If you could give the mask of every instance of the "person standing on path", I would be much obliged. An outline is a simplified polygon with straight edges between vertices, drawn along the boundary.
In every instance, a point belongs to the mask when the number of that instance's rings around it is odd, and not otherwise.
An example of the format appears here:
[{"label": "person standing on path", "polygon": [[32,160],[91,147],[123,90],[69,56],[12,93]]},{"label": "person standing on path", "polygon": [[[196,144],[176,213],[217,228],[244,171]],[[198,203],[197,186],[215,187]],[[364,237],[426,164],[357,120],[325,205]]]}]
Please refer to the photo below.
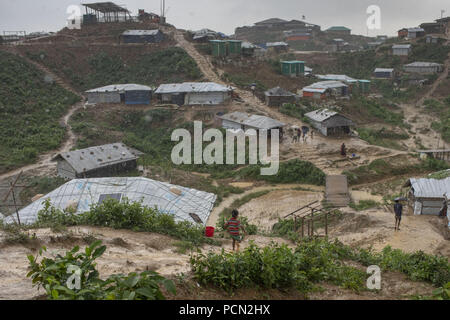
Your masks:
[{"label": "person standing on path", "polygon": [[440,214],[439,215],[440,217],[444,217],[448,216],[448,202],[446,194],[443,194],[444,198],[442,206],[440,210]]},{"label": "person standing on path", "polygon": [[341,155],[345,157],[347,154],[346,146],[344,142],[341,146]]},{"label": "person standing on path", "polygon": [[394,210],[395,214],[395,229],[396,231],[400,231],[400,225],[402,217],[403,209],[402,203],[401,205],[399,201],[400,200],[395,200]]},{"label": "person standing on path", "polygon": [[244,233],[245,236],[246,232],[244,228],[241,224],[239,220],[237,220],[239,214],[238,210],[234,209],[232,212],[232,216],[230,220],[225,224],[225,229],[227,229],[232,239],[233,243],[232,242],[233,251],[238,252],[239,252],[240,248],[240,244],[243,240],[244,236],[241,236],[240,232],[241,228]]}]

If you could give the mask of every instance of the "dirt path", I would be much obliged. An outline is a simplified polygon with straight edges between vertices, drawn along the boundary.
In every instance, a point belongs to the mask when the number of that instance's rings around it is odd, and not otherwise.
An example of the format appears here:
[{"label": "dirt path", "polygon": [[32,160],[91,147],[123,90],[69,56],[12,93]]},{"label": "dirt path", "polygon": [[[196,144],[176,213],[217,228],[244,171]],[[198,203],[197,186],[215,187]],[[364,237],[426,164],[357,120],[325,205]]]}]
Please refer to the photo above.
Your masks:
[{"label": "dirt path", "polygon": [[367,247],[372,246],[374,250],[380,251],[388,245],[395,249],[400,249],[405,252],[411,252],[422,251],[429,254],[442,254],[449,256],[449,252],[444,252],[439,249],[448,247],[449,241],[445,239],[443,235],[437,226],[441,221],[436,216],[416,216],[409,213],[404,215],[401,224],[400,231],[394,231],[394,215],[390,208],[385,207],[381,208],[371,209],[361,212],[354,212],[354,216],[350,216],[346,222],[345,217],[339,226],[333,229],[330,233],[330,238],[336,238],[345,243],[355,246]]},{"label": "dirt path", "polygon": [[[449,74],[450,62],[450,54],[449,52],[448,57],[443,66],[444,70],[438,78],[433,84],[429,91],[416,103],[416,106],[422,106],[425,100],[430,98],[434,93],[441,83],[443,81],[447,78]],[[447,41],[445,45],[447,46],[450,45],[450,41],[449,37],[447,37]]]},{"label": "dirt path", "polygon": [[72,106],[60,121],[67,131],[67,138],[60,148],[40,155],[37,163],[22,167],[0,175],[0,181],[9,178],[18,174],[22,171],[24,172],[41,168],[44,170],[52,166],[52,160],[57,154],[69,151],[75,146],[76,141],[76,137],[69,123],[70,119],[74,113],[85,106],[85,98],[72,87],[58,76],[51,71],[46,67],[32,60],[20,53],[15,46],[9,46],[4,50],[19,56],[29,63],[33,65],[51,78],[56,83],[65,89],[80,97],[81,101]]},{"label": "dirt path", "polygon": [[414,151],[424,148],[429,149],[437,149],[439,143],[439,148],[443,147],[446,143],[442,141],[441,134],[431,128],[431,124],[436,121],[436,117],[426,111],[422,105],[402,104],[401,107],[405,115],[405,121],[411,126],[410,131],[415,134],[409,134],[409,139],[402,141],[405,143],[409,150]]}]

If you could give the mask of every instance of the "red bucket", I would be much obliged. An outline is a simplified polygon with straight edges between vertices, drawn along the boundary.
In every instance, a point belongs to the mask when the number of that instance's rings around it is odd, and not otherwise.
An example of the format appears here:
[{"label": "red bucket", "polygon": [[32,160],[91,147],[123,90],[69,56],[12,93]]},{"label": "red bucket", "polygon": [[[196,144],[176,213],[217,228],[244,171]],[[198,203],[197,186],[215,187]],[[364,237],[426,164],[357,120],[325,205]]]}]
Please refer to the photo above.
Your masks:
[{"label": "red bucket", "polygon": [[211,238],[214,236],[215,228],[213,227],[206,227],[205,232],[205,236]]}]

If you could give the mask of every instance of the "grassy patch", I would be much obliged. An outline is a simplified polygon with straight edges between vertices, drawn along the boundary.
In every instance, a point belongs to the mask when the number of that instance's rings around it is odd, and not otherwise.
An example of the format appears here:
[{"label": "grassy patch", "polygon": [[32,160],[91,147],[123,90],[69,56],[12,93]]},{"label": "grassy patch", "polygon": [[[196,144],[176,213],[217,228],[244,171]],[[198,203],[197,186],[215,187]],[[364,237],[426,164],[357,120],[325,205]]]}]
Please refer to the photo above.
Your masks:
[{"label": "grassy patch", "polygon": [[[121,52],[99,52],[83,55],[79,62],[84,68],[80,68],[71,61],[76,60],[70,57],[71,53],[62,48],[60,54],[69,61],[62,69],[59,61],[47,55],[45,50],[37,53],[31,52],[26,52],[30,58],[43,63],[56,72],[62,73],[74,86],[82,91],[111,84],[130,83],[139,83],[145,85],[154,86],[164,83],[170,83],[181,82],[189,80],[198,80],[203,77],[196,63],[182,48],[173,47],[139,55],[130,61],[125,58],[125,54]],[[85,71],[78,69],[85,69]]]},{"label": "grassy patch", "polygon": [[398,176],[408,174],[413,174],[433,172],[449,169],[450,165],[445,161],[429,158],[418,163],[408,163],[407,159],[401,158],[403,159],[392,159],[387,161],[382,159],[374,160],[370,164],[346,171],[343,174],[347,175],[350,185],[354,185],[373,182],[385,178]]},{"label": "grassy patch", "polygon": [[378,207],[380,204],[377,202],[373,200],[362,200],[357,203],[352,202],[349,206],[353,209],[357,211],[362,211],[373,208]]},{"label": "grassy patch", "polygon": [[36,161],[39,154],[48,151],[57,149],[65,138],[66,130],[59,123],[60,118],[66,113],[70,106],[79,101],[79,97],[50,81],[46,81],[43,73],[20,58],[8,53],[0,52],[0,62],[1,66],[0,75],[0,172],[4,172]]},{"label": "grassy patch", "polygon": [[296,159],[280,163],[279,170],[276,175],[268,176],[261,175],[261,168],[264,166],[258,165],[251,165],[235,171],[231,171],[214,174],[213,176],[219,178],[230,178],[232,177],[236,179],[251,179],[273,183],[293,183],[317,185],[321,186],[325,184],[325,173],[310,162],[309,162]]},{"label": "grassy patch", "polygon": [[432,123],[431,127],[435,130],[441,133],[442,138],[447,142],[450,142],[450,96],[441,101],[433,99],[427,99],[424,103],[428,112],[428,110],[437,116],[439,120]]},{"label": "grassy patch", "polygon": [[360,138],[370,143],[370,144],[398,150],[402,150],[406,149],[397,142],[399,140],[404,140],[410,137],[405,133],[397,133],[384,128],[376,130],[367,128],[358,128],[357,130]]}]

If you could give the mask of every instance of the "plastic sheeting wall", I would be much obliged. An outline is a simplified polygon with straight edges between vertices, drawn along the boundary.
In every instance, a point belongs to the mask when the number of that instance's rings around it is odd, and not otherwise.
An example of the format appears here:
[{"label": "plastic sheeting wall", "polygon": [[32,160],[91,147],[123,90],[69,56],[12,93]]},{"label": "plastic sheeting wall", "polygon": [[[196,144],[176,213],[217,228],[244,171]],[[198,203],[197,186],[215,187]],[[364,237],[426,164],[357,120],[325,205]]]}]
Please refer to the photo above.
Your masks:
[{"label": "plastic sheeting wall", "polygon": [[[53,206],[62,210],[74,205],[76,206],[76,213],[79,214],[90,210],[91,205],[97,204],[102,195],[115,194],[122,194],[122,199],[127,198],[132,202],[141,202],[145,206],[153,208],[158,208],[161,212],[173,215],[176,221],[184,221],[195,222],[189,214],[192,213],[198,215],[205,225],[213,208],[217,196],[214,194],[169,184],[145,178],[95,178],[93,179],[81,179],[73,180],[63,185],[30,205],[19,211],[20,219],[23,224],[33,224],[37,219],[38,213],[44,206],[44,202],[49,198]],[[5,219],[5,223],[13,223],[15,220],[15,215]],[[180,196],[172,191],[174,187],[177,190],[181,191]]]}]

